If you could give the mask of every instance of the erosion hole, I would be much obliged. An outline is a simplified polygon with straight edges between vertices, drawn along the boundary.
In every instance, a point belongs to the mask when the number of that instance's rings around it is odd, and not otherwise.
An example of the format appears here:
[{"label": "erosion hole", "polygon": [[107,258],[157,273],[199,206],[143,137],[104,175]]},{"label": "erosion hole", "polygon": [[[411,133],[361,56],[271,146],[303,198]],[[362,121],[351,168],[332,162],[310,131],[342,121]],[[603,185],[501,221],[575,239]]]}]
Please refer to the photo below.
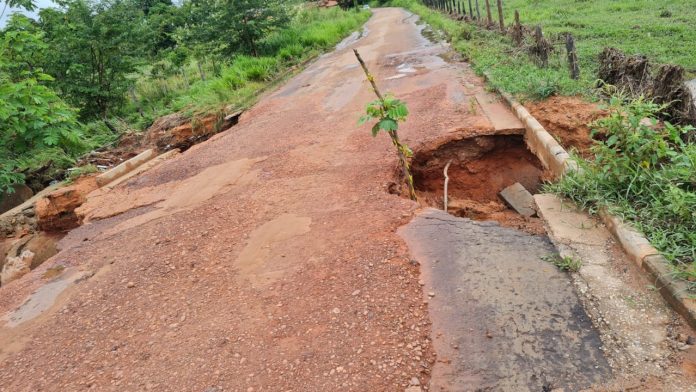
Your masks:
[{"label": "erosion hole", "polygon": [[528,150],[522,135],[496,135],[494,136],[481,136],[447,142],[432,148],[423,148],[415,153],[412,163],[412,169],[416,191],[421,202],[439,209],[443,209],[444,177],[443,170],[450,159],[448,193],[449,205],[448,212],[457,216],[478,220],[494,220],[505,226],[512,227],[538,234],[544,233],[543,225],[537,217],[527,218],[523,217],[507,206],[499,194],[505,188],[518,182],[533,194],[539,190],[544,172],[543,167],[535,155]]}]

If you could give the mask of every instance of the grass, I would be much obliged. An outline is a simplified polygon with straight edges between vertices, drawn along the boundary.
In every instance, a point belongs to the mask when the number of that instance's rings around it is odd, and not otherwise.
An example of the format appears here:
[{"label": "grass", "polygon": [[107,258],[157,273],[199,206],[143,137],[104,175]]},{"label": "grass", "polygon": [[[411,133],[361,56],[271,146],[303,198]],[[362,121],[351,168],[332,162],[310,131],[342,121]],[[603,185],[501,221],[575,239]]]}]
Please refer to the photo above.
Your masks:
[{"label": "grass", "polygon": [[[570,32],[575,36],[581,71],[580,80],[574,80],[569,77],[566,60],[561,50],[551,54],[549,68],[539,68],[523,50],[515,47],[508,36],[504,36],[495,30],[487,30],[468,23],[460,22],[427,7],[417,0],[392,0],[390,5],[403,7],[419,15],[425,22],[447,34],[454,48],[468,60],[476,72],[481,74],[485,71],[489,77],[491,86],[506,91],[521,99],[542,99],[552,95],[583,95],[594,98],[599,53],[606,46],[612,46],[632,54],[644,54],[656,62],[673,63],[685,67],[688,73],[696,77],[696,51],[692,50],[696,42],[696,30],[691,26],[696,18],[696,8],[687,0],[670,0],[658,2],[645,0],[556,0],[552,1],[532,0],[506,0],[504,11],[506,25],[512,23],[514,10],[519,10],[523,25],[541,25],[547,38],[558,45],[562,33]],[[497,21],[496,2],[492,2],[492,13]]]},{"label": "grass", "polygon": [[696,29],[693,24],[696,19],[696,7],[692,0],[664,0],[660,1],[648,0],[557,0],[551,1],[529,0],[506,0],[504,6],[506,23],[512,23],[514,10],[519,10],[522,24],[541,25],[546,34],[553,35],[568,32],[572,33],[576,39],[578,54],[582,66],[589,70],[595,70],[597,55],[607,46],[615,47],[629,54],[644,54],[656,62],[681,65],[693,74],[696,74],[696,52],[693,48],[696,43]]},{"label": "grass", "polygon": [[542,257],[542,260],[546,261],[558,267],[561,271],[572,272],[577,272],[581,269],[582,265],[582,261],[569,256],[561,256],[557,254],[552,254]]},{"label": "grass", "polygon": [[289,27],[268,35],[260,44],[259,57],[237,55],[224,64],[214,64],[204,60],[200,65],[207,79],[203,80],[198,68],[199,64],[194,62],[187,64],[177,72],[165,78],[152,76],[151,70],[146,70],[137,82],[135,94],[137,101],[130,100],[129,106],[124,109],[126,120],[132,128],[141,129],[147,126],[158,117],[173,112],[184,111],[190,115],[216,112],[227,106],[241,108],[251,103],[259,92],[273,83],[275,79],[321,53],[332,48],[348,35],[366,22],[370,15],[369,11],[345,11],[335,7],[330,9],[318,8],[303,8],[295,15]]}]

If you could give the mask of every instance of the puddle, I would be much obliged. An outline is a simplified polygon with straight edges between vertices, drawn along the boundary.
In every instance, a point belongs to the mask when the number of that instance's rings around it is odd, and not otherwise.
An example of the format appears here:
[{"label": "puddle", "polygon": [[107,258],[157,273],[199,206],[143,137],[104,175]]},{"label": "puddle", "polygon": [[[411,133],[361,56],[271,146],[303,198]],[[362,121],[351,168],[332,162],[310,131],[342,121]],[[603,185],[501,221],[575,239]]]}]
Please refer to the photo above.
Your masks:
[{"label": "puddle", "polygon": [[352,45],[361,39],[369,35],[369,30],[366,26],[362,30],[354,32],[347,37],[334,47],[336,51],[342,50]]},{"label": "puddle", "polygon": [[509,207],[498,194],[503,189],[518,182],[524,186],[529,192],[534,193],[540,189],[543,167],[535,155],[528,150],[522,136],[518,135],[497,135],[495,136],[481,136],[447,142],[436,147],[415,152],[412,164],[412,169],[416,190],[421,202],[438,209],[443,209],[444,179],[443,168],[451,161],[448,171],[449,180],[448,189],[448,212],[453,215],[478,220],[494,220],[504,226],[516,228],[535,234],[544,234],[543,223],[537,218],[524,218]]}]

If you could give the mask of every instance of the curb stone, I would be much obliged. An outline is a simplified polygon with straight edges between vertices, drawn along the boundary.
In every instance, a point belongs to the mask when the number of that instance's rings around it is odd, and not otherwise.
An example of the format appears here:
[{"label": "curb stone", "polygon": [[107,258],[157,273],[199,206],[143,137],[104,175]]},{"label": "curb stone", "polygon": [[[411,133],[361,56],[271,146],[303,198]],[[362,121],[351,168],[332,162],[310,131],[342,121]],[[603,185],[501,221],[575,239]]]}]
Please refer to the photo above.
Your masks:
[{"label": "curb stone", "polygon": [[[682,316],[692,328],[696,328],[696,298],[688,293],[687,285],[682,281],[674,278],[670,267],[670,262],[655,249],[644,235],[626,223],[619,217],[610,214],[604,210],[599,213],[601,219],[623,249],[639,267],[646,272],[665,300],[669,303],[673,310]],[[555,176],[559,177],[569,171],[580,170],[576,162],[572,161],[568,153],[529,112],[524,106],[517,101],[509,94],[496,88],[515,114],[525,126],[525,139],[530,149]],[[484,72],[485,79],[490,83],[491,77]]]}]

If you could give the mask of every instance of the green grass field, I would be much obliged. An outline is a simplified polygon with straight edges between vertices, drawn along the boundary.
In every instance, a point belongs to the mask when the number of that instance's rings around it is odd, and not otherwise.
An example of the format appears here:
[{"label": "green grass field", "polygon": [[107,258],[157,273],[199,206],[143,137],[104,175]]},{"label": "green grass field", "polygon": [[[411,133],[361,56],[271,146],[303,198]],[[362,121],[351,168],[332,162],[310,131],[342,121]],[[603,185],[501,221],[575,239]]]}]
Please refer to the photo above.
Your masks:
[{"label": "green grass field", "polygon": [[512,23],[514,10],[518,10],[523,24],[541,25],[547,34],[571,33],[576,37],[579,58],[586,65],[591,65],[604,47],[611,46],[618,48],[630,54],[642,54],[657,62],[678,64],[684,67],[692,74],[696,73],[696,2],[689,0],[557,0],[550,1],[535,0],[505,0],[504,9],[507,23]]}]

